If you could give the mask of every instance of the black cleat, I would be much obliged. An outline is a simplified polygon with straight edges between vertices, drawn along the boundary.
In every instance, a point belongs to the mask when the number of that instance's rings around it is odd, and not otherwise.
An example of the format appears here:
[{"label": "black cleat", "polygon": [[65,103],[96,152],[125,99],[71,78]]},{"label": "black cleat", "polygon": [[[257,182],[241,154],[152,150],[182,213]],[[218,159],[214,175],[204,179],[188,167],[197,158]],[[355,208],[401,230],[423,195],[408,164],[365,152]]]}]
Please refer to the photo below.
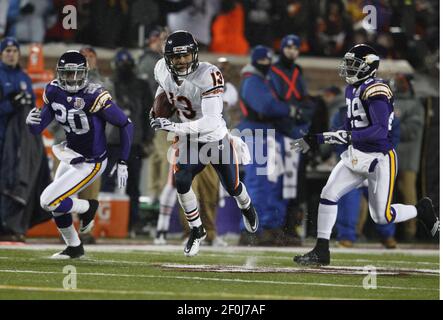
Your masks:
[{"label": "black cleat", "polygon": [[203,225],[198,226],[200,227],[193,227],[191,230],[189,238],[185,246],[184,251],[184,255],[188,257],[191,257],[197,255],[199,251],[200,242],[205,239],[207,234],[205,228],[204,230]]},{"label": "black cleat", "polygon": [[294,260],[295,263],[305,266],[325,266],[330,264],[330,252],[329,250],[325,251],[321,251],[317,249],[314,248],[313,250],[301,256],[295,256],[293,260]]},{"label": "black cleat", "polygon": [[417,210],[417,219],[421,221],[425,226],[428,231],[432,237],[436,237],[439,238],[440,229],[440,225],[439,220],[435,212],[435,209],[430,198],[426,197],[417,202],[415,206]]},{"label": "black cleat", "polygon": [[255,209],[252,204],[246,209],[242,209],[241,211],[243,216],[243,220],[246,230],[250,233],[254,233],[256,232],[258,228],[259,222],[258,216]]},{"label": "black cleat", "polygon": [[63,260],[66,259],[73,259],[80,258],[84,255],[84,251],[83,244],[79,244],[81,245],[75,247],[69,246],[68,246],[62,251],[55,254],[51,256],[51,259]]},{"label": "black cleat", "polygon": [[88,200],[89,204],[89,209],[85,212],[79,215],[80,224],[79,231],[80,234],[84,234],[88,233],[93,229],[94,225],[94,221],[95,215],[99,205],[99,202],[96,200]]}]

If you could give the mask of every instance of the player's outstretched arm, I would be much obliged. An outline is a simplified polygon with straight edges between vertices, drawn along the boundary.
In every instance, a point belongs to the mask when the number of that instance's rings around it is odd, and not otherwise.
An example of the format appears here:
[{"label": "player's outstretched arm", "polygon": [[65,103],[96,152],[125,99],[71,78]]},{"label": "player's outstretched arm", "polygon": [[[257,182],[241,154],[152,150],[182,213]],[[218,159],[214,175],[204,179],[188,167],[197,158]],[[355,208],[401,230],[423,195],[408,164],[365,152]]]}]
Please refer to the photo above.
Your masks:
[{"label": "player's outstretched arm", "polygon": [[26,123],[31,133],[35,135],[40,134],[49,124],[53,119],[55,115],[51,112],[49,107],[45,104],[41,111],[40,109],[34,107],[29,113],[26,119]]},{"label": "player's outstretched arm", "polygon": [[350,144],[352,135],[350,131],[342,130],[330,132],[325,132],[318,134],[310,134],[306,135],[299,139],[297,139],[291,143],[291,149],[296,151],[305,153],[321,144]]},{"label": "player's outstretched arm", "polygon": [[123,112],[112,100],[108,100],[106,106],[99,111],[98,114],[100,116],[108,122],[113,125],[119,127],[120,131],[120,143],[121,147],[120,156],[120,160],[127,161],[129,155],[133,137],[133,133],[134,129],[131,121]]}]

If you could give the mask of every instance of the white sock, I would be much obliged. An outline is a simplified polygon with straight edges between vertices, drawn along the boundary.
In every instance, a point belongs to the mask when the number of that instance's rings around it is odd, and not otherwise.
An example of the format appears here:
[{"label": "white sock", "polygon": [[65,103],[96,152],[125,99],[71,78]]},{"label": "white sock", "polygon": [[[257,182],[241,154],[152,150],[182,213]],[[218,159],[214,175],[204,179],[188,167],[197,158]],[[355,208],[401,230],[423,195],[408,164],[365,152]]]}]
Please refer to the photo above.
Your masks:
[{"label": "white sock", "polygon": [[72,225],[66,228],[58,228],[66,244],[69,246],[75,247],[80,245],[81,243],[77,232],[74,226],[75,225]]},{"label": "white sock", "polygon": [[168,231],[169,229],[170,220],[172,212],[174,207],[169,207],[160,205],[160,211],[157,224],[157,231]]},{"label": "white sock", "polygon": [[185,212],[185,215],[187,220],[190,227],[198,227],[202,224],[201,221],[198,208],[198,202],[195,194],[191,188],[187,193],[183,194],[177,193],[179,202]]},{"label": "white sock", "polygon": [[415,218],[417,215],[417,211],[415,206],[413,205],[394,204],[390,206],[393,207],[396,213],[394,223],[398,223],[406,221]]},{"label": "white sock", "polygon": [[320,238],[329,240],[331,235],[332,230],[336,220],[337,214],[337,205],[331,205],[319,204],[318,215],[317,238]]},{"label": "white sock", "polygon": [[72,198],[73,204],[72,208],[67,212],[70,213],[76,213],[81,214],[86,212],[89,208],[89,203],[87,200]]},{"label": "white sock", "polygon": [[240,182],[242,186],[242,190],[240,194],[238,196],[234,196],[235,199],[239,208],[242,209],[246,209],[250,206],[251,202],[250,196],[249,195],[245,186],[242,182]]}]

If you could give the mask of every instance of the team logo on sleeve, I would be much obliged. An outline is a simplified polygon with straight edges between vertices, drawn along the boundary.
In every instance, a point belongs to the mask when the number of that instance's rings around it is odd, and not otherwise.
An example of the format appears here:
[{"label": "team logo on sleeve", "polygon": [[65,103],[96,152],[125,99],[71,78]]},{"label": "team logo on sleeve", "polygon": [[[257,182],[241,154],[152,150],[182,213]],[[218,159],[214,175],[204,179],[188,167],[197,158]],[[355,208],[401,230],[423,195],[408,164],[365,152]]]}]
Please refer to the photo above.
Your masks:
[{"label": "team logo on sleeve", "polygon": [[85,106],[85,102],[83,98],[75,97],[74,105],[73,105],[75,109],[80,110],[84,108]]}]

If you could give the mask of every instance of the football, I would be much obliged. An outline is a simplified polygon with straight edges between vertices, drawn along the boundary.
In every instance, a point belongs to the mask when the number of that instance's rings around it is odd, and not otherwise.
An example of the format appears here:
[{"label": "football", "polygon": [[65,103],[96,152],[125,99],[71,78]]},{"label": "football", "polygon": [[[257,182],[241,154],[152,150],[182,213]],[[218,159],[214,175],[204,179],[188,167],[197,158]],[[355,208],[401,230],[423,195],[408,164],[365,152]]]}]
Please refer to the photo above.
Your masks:
[{"label": "football", "polygon": [[169,101],[167,97],[166,92],[163,92],[157,96],[154,100],[153,107],[152,109],[154,114],[154,118],[158,118],[159,117],[164,118],[168,118],[172,116],[175,110],[174,106]]}]

